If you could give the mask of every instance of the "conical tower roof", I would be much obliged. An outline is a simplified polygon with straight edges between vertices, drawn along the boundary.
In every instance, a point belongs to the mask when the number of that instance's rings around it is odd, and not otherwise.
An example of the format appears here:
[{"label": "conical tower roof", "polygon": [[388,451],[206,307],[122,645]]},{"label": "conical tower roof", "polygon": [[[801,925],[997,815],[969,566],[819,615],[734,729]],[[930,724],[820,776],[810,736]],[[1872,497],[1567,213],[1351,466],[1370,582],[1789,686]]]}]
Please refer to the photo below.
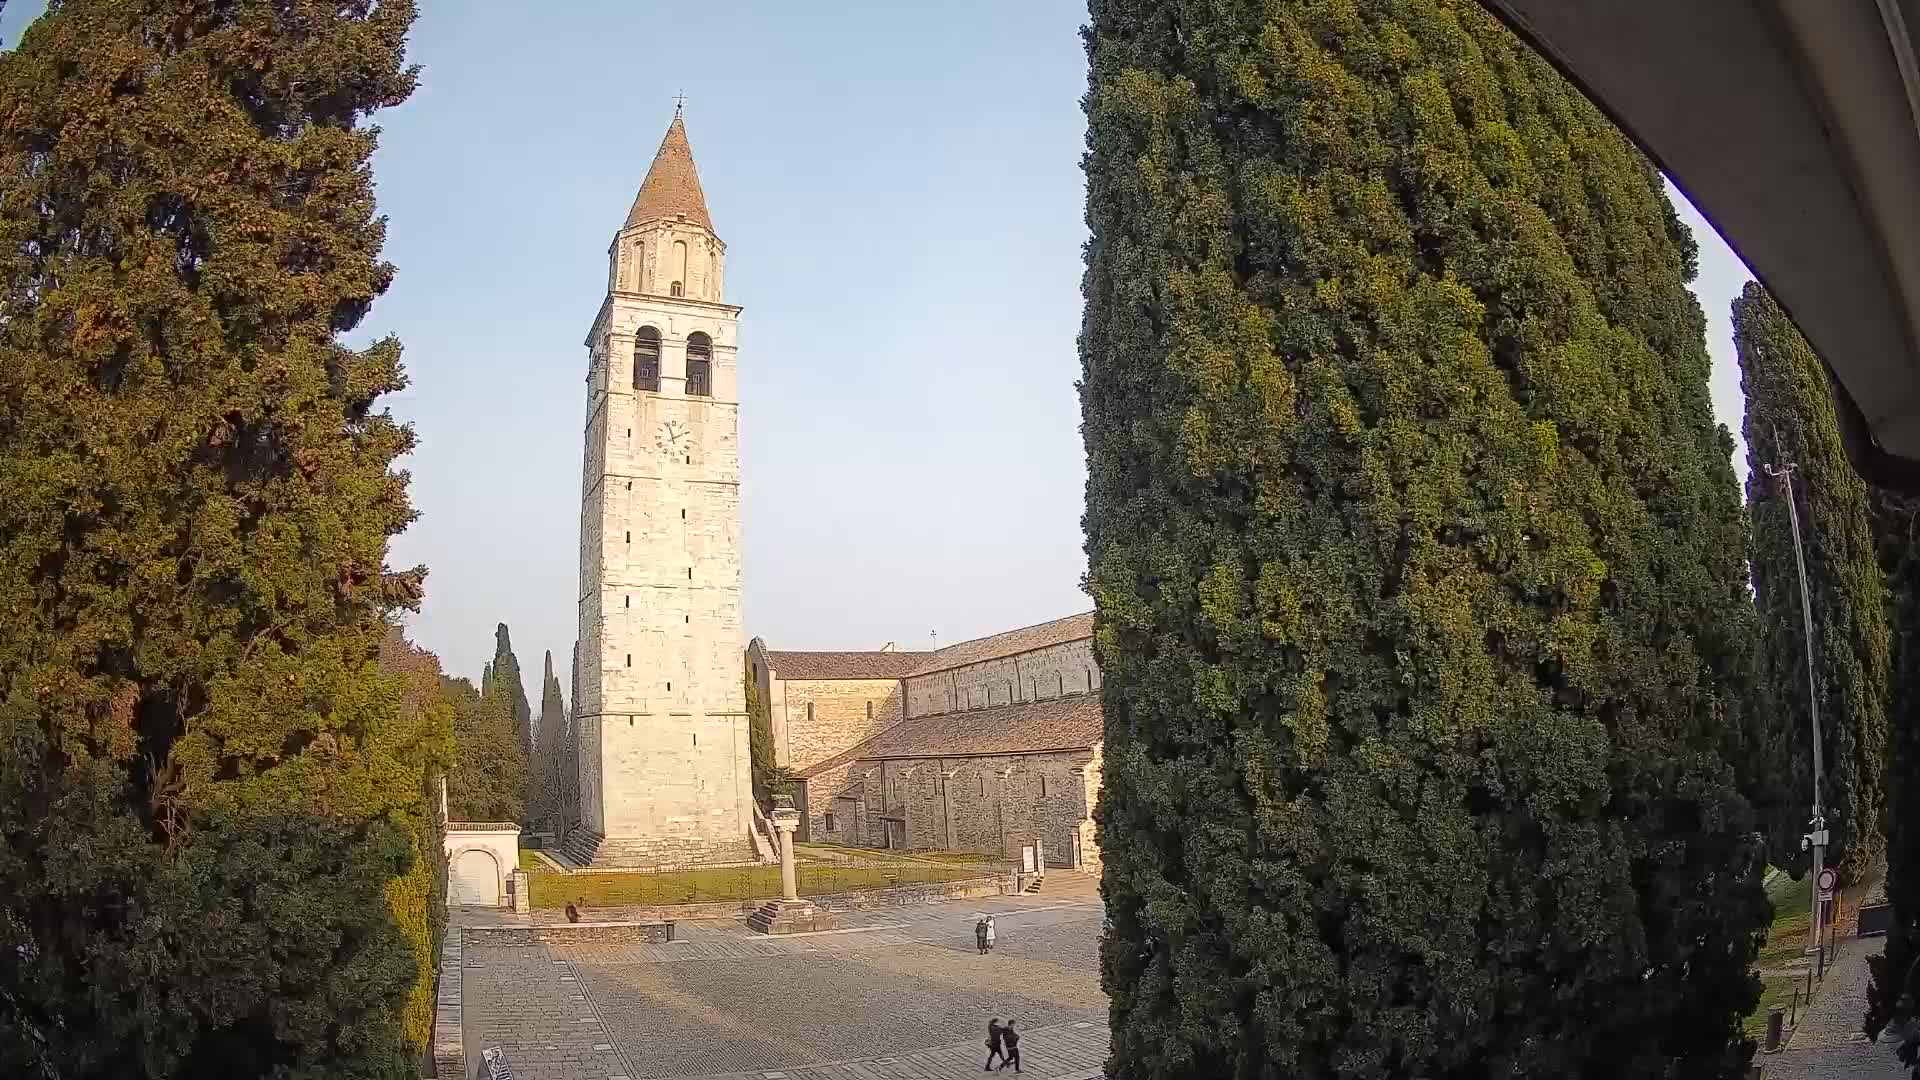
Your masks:
[{"label": "conical tower roof", "polygon": [[651,221],[668,220],[682,214],[688,222],[713,230],[683,121],[677,112],[669,127],[627,218],[626,228]]}]

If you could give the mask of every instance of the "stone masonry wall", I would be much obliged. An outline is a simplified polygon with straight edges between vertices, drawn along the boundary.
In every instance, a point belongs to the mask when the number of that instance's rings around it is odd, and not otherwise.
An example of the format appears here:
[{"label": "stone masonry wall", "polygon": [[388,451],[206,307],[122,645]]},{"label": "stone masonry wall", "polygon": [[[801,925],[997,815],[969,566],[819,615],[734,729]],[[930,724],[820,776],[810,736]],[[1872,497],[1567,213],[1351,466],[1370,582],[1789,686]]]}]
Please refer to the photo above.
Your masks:
[{"label": "stone masonry wall", "polygon": [[1100,674],[1089,639],[1079,639],[1042,649],[906,679],[905,715],[910,718],[1008,703],[1050,699],[1067,694],[1090,692],[1100,687]]},{"label": "stone masonry wall", "polygon": [[863,771],[872,773],[864,782],[864,844],[876,847],[888,846],[888,828],[893,828],[893,846],[926,849],[963,850],[1012,856],[1017,853],[1018,837],[1034,834],[1042,839],[1051,867],[1072,866],[1076,850],[1084,861],[1093,833],[1091,792],[1097,790],[1098,772],[1094,751],[1078,751],[957,758],[902,759],[859,763]]},{"label": "stone masonry wall", "polygon": [[872,680],[781,680],[782,722],[775,724],[777,763],[798,771],[849,749],[902,720],[899,680]]}]

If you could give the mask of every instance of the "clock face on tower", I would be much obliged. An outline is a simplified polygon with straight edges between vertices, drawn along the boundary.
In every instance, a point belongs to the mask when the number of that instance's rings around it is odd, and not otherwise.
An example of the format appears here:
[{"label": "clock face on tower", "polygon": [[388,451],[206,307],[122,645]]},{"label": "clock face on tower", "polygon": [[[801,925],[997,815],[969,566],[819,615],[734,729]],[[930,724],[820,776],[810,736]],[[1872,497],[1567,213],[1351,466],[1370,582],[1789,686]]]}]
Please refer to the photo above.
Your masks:
[{"label": "clock face on tower", "polygon": [[687,437],[690,431],[678,420],[667,420],[660,425],[655,434],[656,448],[664,455],[685,455],[688,451]]}]

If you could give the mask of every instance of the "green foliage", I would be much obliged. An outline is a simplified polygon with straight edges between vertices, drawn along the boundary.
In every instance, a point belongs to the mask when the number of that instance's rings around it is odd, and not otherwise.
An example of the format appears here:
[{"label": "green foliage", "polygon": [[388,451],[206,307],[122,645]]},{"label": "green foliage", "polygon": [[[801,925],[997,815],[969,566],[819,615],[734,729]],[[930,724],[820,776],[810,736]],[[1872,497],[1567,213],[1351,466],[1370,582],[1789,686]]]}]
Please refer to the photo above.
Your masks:
[{"label": "green foliage", "polygon": [[1101,953],[1115,1036],[1108,1076],[1735,1078],[1751,1052],[1740,1023],[1759,993],[1749,968],[1768,917],[1753,797],[1768,797],[1771,735],[1752,680],[1757,624],[1745,590],[1745,530],[1726,432],[1711,421],[1703,315],[1685,286],[1690,259],[1657,175],[1580,95],[1472,4],[1432,0],[1095,0],[1091,3],[1086,304],[1082,340],[1088,548],[1106,719],[1105,784],[1098,813],[1110,930]]},{"label": "green foliage", "polygon": [[562,763],[560,773],[562,820],[563,831],[572,829],[581,822],[581,796],[579,784],[579,734],[577,724],[577,710],[579,698],[579,673],[578,646],[576,641],[572,652],[566,728],[562,750]]},{"label": "green foliage", "polygon": [[[451,820],[466,822],[520,822],[525,817],[529,762],[520,746],[506,695],[496,692],[486,697],[464,678],[452,677],[443,680],[443,689],[451,709],[454,738],[454,763],[447,776],[448,814]],[[492,685],[491,670],[485,679]]]},{"label": "green foliage", "polygon": [[554,673],[552,656],[549,650],[544,657],[543,693],[532,762],[529,798],[529,816],[539,827],[558,832],[564,795],[562,777],[566,764],[566,751],[568,738],[566,710],[557,678]]},{"label": "green foliage", "polygon": [[395,923],[410,945],[417,974],[404,1009],[403,1032],[408,1045],[419,1058],[431,1054],[437,995],[438,962],[447,922],[446,898],[445,821],[441,816],[440,786],[452,757],[452,708],[445,700],[444,678],[438,657],[408,641],[396,626],[390,629],[380,646],[380,666],[402,680],[401,716],[404,723],[418,726],[424,754],[416,761],[423,798],[419,813],[408,822],[413,861],[407,874],[388,883],[385,895]]},{"label": "green foliage", "polygon": [[372,112],[406,99],[415,81],[403,58],[412,2],[203,4],[174,0],[72,0],[49,7],[0,69],[0,479],[0,957],[0,1073],[37,1076],[378,1077],[410,1072],[404,1013],[421,973],[388,897],[414,872],[424,814],[422,777],[441,747],[429,724],[403,713],[404,686],[376,662],[388,612],[417,603],[425,571],[386,572],[386,542],[412,519],[399,459],[413,439],[378,403],[404,383],[397,340],[342,345],[392,279],[371,189]]},{"label": "green foliage", "polygon": [[499,623],[496,629],[496,653],[483,678],[482,694],[508,714],[523,755],[531,761],[534,742],[531,706],[526,694],[519,664],[512,649],[507,624]]},{"label": "green foliage", "polygon": [[1888,588],[1888,619],[1891,645],[1887,743],[1886,893],[1895,916],[1882,955],[1870,957],[1872,976],[1865,1030],[1876,1038],[1890,1024],[1908,1038],[1907,1026],[1920,1018],[1920,501],[1876,490],[1872,493],[1873,523],[1880,563]]},{"label": "green foliage", "polygon": [[[1804,821],[1812,787],[1805,626],[1791,527],[1781,481],[1768,474],[1767,467],[1796,462],[1793,478],[1812,605],[1823,742],[1823,797],[1833,841],[1827,856],[1848,880],[1857,880],[1883,852],[1884,788],[1889,660],[1885,578],[1877,561],[1867,489],[1845,457],[1823,365],[1788,317],[1760,284],[1750,282],[1733,304],[1732,319],[1747,406],[1744,427],[1749,467],[1747,493],[1753,533],[1752,576],[1764,634],[1767,673],[1785,731],[1793,769],[1789,788]],[[1796,847],[1791,853],[1797,869],[1806,864]]]},{"label": "green foliage", "polygon": [[749,722],[749,739],[751,779],[754,799],[763,807],[769,806],[772,792],[769,782],[770,770],[774,769],[775,751],[771,734],[769,705],[760,698],[752,664],[748,662],[743,673],[746,706]]}]

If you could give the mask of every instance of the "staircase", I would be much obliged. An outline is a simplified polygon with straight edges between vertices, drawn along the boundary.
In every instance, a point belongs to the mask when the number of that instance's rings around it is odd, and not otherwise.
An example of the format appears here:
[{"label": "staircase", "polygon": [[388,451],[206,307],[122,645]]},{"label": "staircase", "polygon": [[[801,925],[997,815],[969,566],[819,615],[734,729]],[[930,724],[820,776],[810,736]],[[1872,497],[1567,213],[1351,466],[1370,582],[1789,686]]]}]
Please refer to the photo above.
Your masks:
[{"label": "staircase", "polygon": [[1044,875],[1040,874],[1036,874],[1026,885],[1021,891],[1025,894],[1036,894],[1040,892],[1044,881]]},{"label": "staircase", "polygon": [[565,863],[571,863],[573,868],[581,868],[591,866],[605,838],[599,833],[580,827],[573,830],[568,834],[565,841],[555,853]]},{"label": "staircase", "polygon": [[750,835],[756,857],[763,864],[771,864],[779,862],[779,854],[777,845],[772,838],[773,834],[771,823],[757,803],[753,801]]}]

